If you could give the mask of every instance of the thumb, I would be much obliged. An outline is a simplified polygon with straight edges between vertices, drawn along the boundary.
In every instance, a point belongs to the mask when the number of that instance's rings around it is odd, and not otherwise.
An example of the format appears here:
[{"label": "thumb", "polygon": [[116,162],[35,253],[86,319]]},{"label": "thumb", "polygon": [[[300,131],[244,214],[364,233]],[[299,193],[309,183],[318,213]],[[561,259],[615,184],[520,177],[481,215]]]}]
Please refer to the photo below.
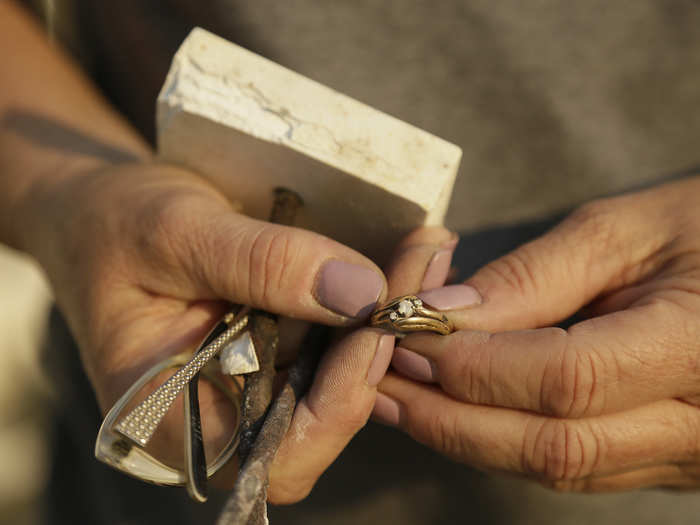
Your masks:
[{"label": "thumb", "polygon": [[659,227],[648,227],[656,219],[637,206],[627,206],[627,196],[587,204],[575,212],[551,231],[483,267],[463,284],[423,292],[420,296],[429,305],[446,313],[459,329],[478,329],[492,332],[535,328],[554,324],[567,318],[598,296],[638,280],[656,268],[653,256],[659,249],[663,236]]},{"label": "thumb", "polygon": [[205,217],[191,218],[186,225],[187,232],[178,231],[178,238],[183,239],[175,247],[177,260],[182,263],[180,275],[184,276],[184,285],[194,297],[220,298],[287,316],[325,324],[338,325],[351,324],[369,315],[377,302],[385,296],[386,285],[383,273],[372,261],[354,250],[325,236],[301,229],[260,221],[227,210]]}]

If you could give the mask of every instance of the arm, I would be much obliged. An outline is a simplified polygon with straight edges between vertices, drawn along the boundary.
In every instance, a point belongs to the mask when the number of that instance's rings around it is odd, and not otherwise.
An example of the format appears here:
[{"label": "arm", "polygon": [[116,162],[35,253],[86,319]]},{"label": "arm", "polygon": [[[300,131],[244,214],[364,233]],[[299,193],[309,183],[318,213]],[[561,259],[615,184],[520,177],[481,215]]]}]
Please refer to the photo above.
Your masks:
[{"label": "arm", "polygon": [[[463,284],[427,291],[422,300],[449,315],[459,330],[445,337],[417,333],[402,340],[392,362],[397,374],[389,374],[381,383],[377,417],[453,458],[480,468],[529,477],[555,489],[569,491],[609,491],[658,486],[695,490],[700,484],[700,338],[700,177],[696,176],[642,191],[588,203],[549,232],[484,267]],[[582,319],[565,330],[551,327],[578,312]]]},{"label": "arm", "polygon": [[12,0],[0,1],[0,47],[3,51],[2,78],[0,85],[0,241],[29,252],[33,243],[41,242],[41,228],[30,202],[33,193],[67,178],[79,176],[99,166],[122,160],[147,160],[151,154],[150,149],[132,128],[107,103],[90,82],[61,50],[49,44],[33,18]]}]

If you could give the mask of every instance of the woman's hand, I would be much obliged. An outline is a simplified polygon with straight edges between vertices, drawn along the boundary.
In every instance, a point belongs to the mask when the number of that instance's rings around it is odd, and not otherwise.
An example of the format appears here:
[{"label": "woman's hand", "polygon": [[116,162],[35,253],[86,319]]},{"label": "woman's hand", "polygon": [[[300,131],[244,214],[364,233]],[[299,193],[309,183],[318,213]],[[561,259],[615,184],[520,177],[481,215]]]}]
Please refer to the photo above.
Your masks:
[{"label": "woman's hand", "polygon": [[[54,287],[56,298],[80,346],[82,359],[102,409],[106,411],[141,374],[166,356],[194,347],[231,302],[246,304],[288,317],[337,326],[359,324],[386,294],[384,274],[367,258],[335,241],[314,233],[255,220],[236,213],[226,199],[202,179],[186,171],[165,165],[143,163],[113,167],[104,167],[36,188],[22,208],[22,217],[30,217],[30,230],[39,234],[26,237],[24,247],[42,263]],[[204,433],[209,449],[226,441],[233,428],[227,400],[214,388],[203,381],[201,399]],[[176,406],[162,425],[159,456],[171,462],[182,461],[182,410]]]},{"label": "woman's hand", "polygon": [[[4,50],[0,93],[0,241],[35,255],[48,274],[58,303],[80,345],[83,361],[104,412],[148,368],[163,358],[194,346],[227,308],[227,303],[244,303],[289,317],[338,326],[360,324],[376,302],[386,298],[386,282],[376,265],[358,253],[321,235],[242,217],[213,187],[193,174],[174,167],[149,163],[152,151],[119,115],[111,108],[87,78],[58,49],[48,44],[37,22],[14,2],[0,2],[0,49]],[[299,406],[272,473],[270,497],[281,502],[302,498],[367,418],[375,401],[376,385],[389,364],[393,339],[377,330],[360,329],[336,344],[326,355],[311,390]],[[441,243],[452,238],[449,232],[435,228],[411,236],[412,247],[404,247],[392,271],[395,291],[421,285],[441,286],[450,264]],[[210,453],[226,441],[233,428],[228,401],[205,381],[200,382],[200,401],[205,447]],[[182,405],[177,402],[154,435],[154,454],[172,464],[182,462]],[[255,183],[255,173],[239,173],[244,177]],[[129,160],[132,164],[108,165]]]},{"label": "woman's hand", "polygon": [[[392,361],[396,371],[381,382],[375,417],[398,426],[420,441],[459,461],[481,468],[530,477],[561,490],[603,491],[652,486],[695,488],[700,484],[700,178],[696,177],[646,191],[594,202],[580,209],[551,232],[484,267],[464,284],[423,293],[423,301],[446,312],[460,330],[448,336],[417,334],[403,339]],[[585,306],[586,318],[566,330],[548,327],[571,316]]]},{"label": "woman's hand", "polygon": [[[455,240],[451,233],[438,227],[418,230],[402,242],[389,272],[388,291],[383,274],[372,262],[351,249],[318,234],[259,221],[238,214],[216,190],[195,175],[170,166],[146,163],[96,169],[36,191],[23,209],[23,217],[33,216],[40,235],[28,237],[25,248],[42,262],[54,286],[57,302],[66,316],[81,350],[82,360],[105,413],[137,377],[163,358],[194,346],[232,302],[246,304],[292,318],[338,326],[357,326],[386,295],[419,291],[421,285],[442,286],[446,277]],[[387,370],[394,346],[394,336],[377,329],[359,328],[334,344],[324,357],[309,393],[300,402],[271,472],[270,499],[276,502],[293,502],[305,497],[315,482],[367,420],[374,405],[377,384]],[[234,426],[228,400],[208,382],[200,381],[200,402],[205,448],[211,458],[229,438]],[[182,463],[182,406],[178,400],[159,427],[149,451],[170,464]]]},{"label": "woman's hand", "polygon": [[[361,328],[352,332],[337,343],[325,354],[316,373],[313,385],[297,405],[289,431],[276,456],[270,473],[271,483],[268,498],[274,503],[292,503],[306,496],[320,476],[342,451],[351,439],[366,423],[375,404],[377,385],[384,376],[389,365],[394,348],[394,335],[375,328]],[[401,241],[386,271],[389,297],[415,293],[422,289],[442,286],[447,278],[453,253],[457,240],[456,236],[443,228],[419,228]]]}]

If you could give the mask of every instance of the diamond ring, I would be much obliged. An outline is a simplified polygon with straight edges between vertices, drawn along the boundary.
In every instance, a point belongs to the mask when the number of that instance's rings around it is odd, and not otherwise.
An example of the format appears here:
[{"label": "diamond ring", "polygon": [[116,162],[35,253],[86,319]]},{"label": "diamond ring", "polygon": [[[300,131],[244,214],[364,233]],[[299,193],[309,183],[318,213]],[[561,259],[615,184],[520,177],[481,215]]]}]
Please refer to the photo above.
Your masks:
[{"label": "diamond ring", "polygon": [[453,325],[445,315],[428,307],[420,298],[414,295],[406,295],[395,298],[377,310],[371,315],[370,326],[382,328],[399,333],[423,331],[429,331],[444,335],[448,335],[454,331]]}]

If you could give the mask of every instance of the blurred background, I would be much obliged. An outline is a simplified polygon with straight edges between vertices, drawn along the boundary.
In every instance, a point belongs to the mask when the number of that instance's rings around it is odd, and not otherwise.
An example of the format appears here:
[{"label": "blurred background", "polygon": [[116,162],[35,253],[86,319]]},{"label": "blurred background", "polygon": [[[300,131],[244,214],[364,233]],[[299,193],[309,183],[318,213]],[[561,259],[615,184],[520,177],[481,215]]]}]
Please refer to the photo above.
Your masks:
[{"label": "blurred background", "polygon": [[49,288],[42,273],[32,261],[16,252],[0,245],[0,353],[0,358],[3,364],[0,368],[0,522],[20,525],[37,523],[40,513],[38,502],[47,477],[49,432],[47,414],[51,393],[39,362],[39,352],[45,333],[51,299]]}]

